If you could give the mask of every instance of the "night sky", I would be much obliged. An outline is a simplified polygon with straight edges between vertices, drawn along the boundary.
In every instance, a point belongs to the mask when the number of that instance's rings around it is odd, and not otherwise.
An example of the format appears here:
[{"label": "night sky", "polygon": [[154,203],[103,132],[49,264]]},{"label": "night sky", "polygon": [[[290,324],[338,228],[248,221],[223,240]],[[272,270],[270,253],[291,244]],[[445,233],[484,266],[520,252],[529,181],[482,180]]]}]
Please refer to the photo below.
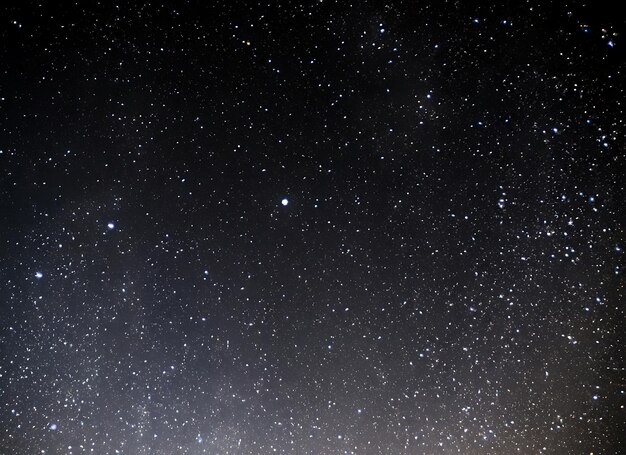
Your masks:
[{"label": "night sky", "polygon": [[626,19],[610,2],[556,1],[467,2],[462,1],[284,1],[60,2],[11,1],[0,8],[0,454],[15,454],[613,454],[626,453],[624,333],[626,181]]}]

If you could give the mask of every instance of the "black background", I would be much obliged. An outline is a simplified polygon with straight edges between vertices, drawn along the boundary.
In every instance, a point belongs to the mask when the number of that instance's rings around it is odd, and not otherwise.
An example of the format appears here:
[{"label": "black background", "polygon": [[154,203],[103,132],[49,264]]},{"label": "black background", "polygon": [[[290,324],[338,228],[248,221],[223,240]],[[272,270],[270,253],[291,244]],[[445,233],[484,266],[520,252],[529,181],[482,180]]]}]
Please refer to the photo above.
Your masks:
[{"label": "black background", "polygon": [[624,451],[623,299],[624,193],[624,20],[611,3],[551,2],[470,3],[466,2],[323,2],[152,2],[11,2],[1,8],[0,64],[0,450],[4,453],[234,453],[464,453],[619,453]]}]

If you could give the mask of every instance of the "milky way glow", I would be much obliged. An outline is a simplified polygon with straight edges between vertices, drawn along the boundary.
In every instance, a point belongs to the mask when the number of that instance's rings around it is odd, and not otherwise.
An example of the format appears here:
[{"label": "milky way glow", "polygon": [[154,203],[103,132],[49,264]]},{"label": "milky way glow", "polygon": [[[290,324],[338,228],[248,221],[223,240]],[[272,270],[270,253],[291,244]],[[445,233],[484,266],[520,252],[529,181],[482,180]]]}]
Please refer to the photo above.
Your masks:
[{"label": "milky way glow", "polygon": [[625,156],[625,24],[613,5],[575,0],[564,2],[291,1],[29,2],[6,0],[0,7],[0,386],[0,454],[48,454],[312,454],[626,454],[623,407]]}]

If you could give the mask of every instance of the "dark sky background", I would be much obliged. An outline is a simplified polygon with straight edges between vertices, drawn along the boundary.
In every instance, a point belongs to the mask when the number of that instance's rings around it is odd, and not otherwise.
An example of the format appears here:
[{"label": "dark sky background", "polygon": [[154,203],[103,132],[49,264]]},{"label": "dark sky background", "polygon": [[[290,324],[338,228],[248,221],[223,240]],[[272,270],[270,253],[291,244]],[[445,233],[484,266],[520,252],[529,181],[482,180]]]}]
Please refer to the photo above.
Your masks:
[{"label": "dark sky background", "polygon": [[550,1],[480,2],[365,1],[247,2],[221,0],[174,2],[7,2],[0,12],[0,454],[611,454],[626,453],[624,407],[624,269],[626,68],[624,15],[608,2]]}]

